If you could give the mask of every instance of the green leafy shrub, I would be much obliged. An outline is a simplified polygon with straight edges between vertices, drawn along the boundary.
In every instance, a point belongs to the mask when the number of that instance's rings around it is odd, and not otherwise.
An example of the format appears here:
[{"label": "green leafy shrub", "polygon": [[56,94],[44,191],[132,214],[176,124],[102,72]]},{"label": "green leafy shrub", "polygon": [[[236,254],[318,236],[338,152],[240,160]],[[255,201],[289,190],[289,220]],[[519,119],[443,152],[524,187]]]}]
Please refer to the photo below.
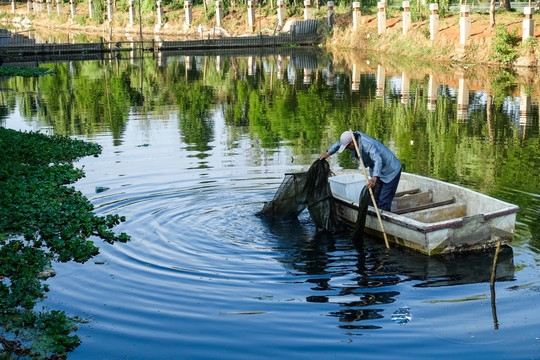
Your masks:
[{"label": "green leafy shrub", "polygon": [[80,14],[75,16],[74,21],[77,25],[84,26],[86,25],[88,18],[88,16],[84,14]]},{"label": "green leafy shrub", "polygon": [[522,43],[522,47],[530,52],[534,52],[534,51],[538,45],[538,39],[534,36],[530,36]]},{"label": "green leafy shrub", "polygon": [[492,45],[493,53],[491,56],[492,59],[501,63],[504,65],[509,65],[514,61],[518,54],[517,46],[519,43],[519,39],[516,35],[518,30],[516,27],[513,31],[511,35],[502,24],[496,26],[495,36]]},{"label": "green leafy shrub", "polygon": [[105,0],[94,0],[94,5],[93,20],[98,24],[103,24],[105,20],[105,15],[104,15],[106,8],[106,4]]}]

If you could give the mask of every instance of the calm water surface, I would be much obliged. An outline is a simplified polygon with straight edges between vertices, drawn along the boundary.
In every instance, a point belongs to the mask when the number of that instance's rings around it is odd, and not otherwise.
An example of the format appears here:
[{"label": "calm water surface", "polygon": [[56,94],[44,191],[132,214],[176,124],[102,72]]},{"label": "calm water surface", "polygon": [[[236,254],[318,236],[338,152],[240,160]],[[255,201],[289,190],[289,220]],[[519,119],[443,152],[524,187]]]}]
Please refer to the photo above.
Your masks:
[{"label": "calm water surface", "polygon": [[[538,110],[535,98],[529,98],[529,111],[521,116],[519,84],[512,84],[503,95],[495,94],[493,112],[485,110],[491,95],[482,90],[482,82],[451,76],[439,78],[434,102],[428,99],[430,73],[441,70],[413,70],[409,84],[405,70],[387,65],[382,88],[376,59],[328,63],[328,57],[185,58],[170,57],[163,63],[148,58],[143,65],[127,61],[98,63],[45,64],[58,70],[55,78],[1,81],[4,108],[0,124],[10,128],[67,134],[103,145],[102,156],[80,160],[87,176],[76,184],[101,214],[118,213],[128,220],[117,228],[133,236],[129,244],[102,245],[100,255],[85,264],[57,264],[57,276],[48,280],[51,290],[43,305],[85,318],[78,332],[83,344],[70,355],[70,359],[394,359],[399,358],[422,359],[536,359],[540,358],[540,271]],[[345,234],[318,233],[306,213],[295,222],[276,223],[254,216],[274,194],[286,172],[304,171],[349,126],[366,132],[389,145],[410,171],[458,183],[521,206],[514,243],[503,248],[498,261],[495,294],[490,291],[489,281],[494,251],[430,258],[392,245],[388,251],[380,239],[367,238],[362,246],[355,246]],[[333,170],[354,166],[346,156],[329,158]],[[402,309],[411,315],[403,321],[394,320],[391,315]],[[458,104],[464,84],[468,98],[464,107]]]}]

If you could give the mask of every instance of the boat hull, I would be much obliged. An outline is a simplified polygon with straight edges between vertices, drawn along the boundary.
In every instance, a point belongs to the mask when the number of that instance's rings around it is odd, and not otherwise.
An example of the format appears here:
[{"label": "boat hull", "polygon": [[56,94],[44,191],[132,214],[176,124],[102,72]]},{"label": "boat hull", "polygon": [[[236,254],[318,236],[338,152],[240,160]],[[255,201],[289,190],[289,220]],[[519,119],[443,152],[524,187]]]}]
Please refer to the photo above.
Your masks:
[{"label": "boat hull", "polygon": [[[514,233],[516,214],[519,210],[517,206],[462,187],[437,180],[403,172],[397,192],[406,192],[412,189],[419,190],[417,195],[405,195],[401,198],[396,198],[392,206],[392,212],[380,210],[382,222],[389,241],[415,250],[428,255],[484,248],[492,246],[500,242],[504,244],[511,242]],[[358,197],[355,190],[344,192],[336,188],[336,182],[330,181],[336,204],[337,215],[342,221],[351,225],[355,223],[358,212]],[[383,232],[373,207],[369,205],[365,228],[365,232],[382,237]],[[417,210],[407,212],[399,207],[421,196],[430,197],[430,204],[439,206],[424,208],[418,206],[408,208]],[[354,188],[361,188],[362,184],[354,184]]]}]

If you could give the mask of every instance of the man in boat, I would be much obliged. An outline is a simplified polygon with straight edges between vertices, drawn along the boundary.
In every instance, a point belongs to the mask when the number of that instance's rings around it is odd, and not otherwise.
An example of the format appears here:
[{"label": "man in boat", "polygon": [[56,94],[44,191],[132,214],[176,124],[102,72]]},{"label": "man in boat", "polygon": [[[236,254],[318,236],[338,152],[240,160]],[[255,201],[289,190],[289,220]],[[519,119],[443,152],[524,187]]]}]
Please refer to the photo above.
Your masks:
[{"label": "man in boat", "polygon": [[[355,131],[354,134],[364,165],[370,169],[371,178],[366,185],[367,189],[372,188],[374,197],[379,209],[390,211],[392,202],[397,189],[401,173],[401,163],[389,148],[388,148],[379,141],[370,137],[359,131]],[[325,153],[320,155],[318,159],[322,160],[337,152],[340,153],[345,149],[349,149],[354,158],[359,160],[350,131],[344,131],[341,136],[340,139],[330,146]]]}]

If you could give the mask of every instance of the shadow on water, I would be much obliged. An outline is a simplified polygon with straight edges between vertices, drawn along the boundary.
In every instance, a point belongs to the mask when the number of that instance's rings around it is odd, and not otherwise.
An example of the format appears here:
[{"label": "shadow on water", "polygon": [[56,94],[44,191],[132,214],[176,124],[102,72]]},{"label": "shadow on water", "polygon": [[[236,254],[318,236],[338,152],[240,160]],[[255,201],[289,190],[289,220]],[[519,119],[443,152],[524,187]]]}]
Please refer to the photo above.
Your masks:
[{"label": "shadow on water", "polygon": [[[276,243],[274,248],[280,256],[276,258],[294,277],[305,278],[304,282],[312,285],[310,293],[306,295],[306,301],[314,303],[332,303],[337,305],[339,309],[329,312],[329,316],[338,317],[341,328],[352,330],[378,329],[382,326],[361,323],[367,320],[381,319],[386,305],[395,303],[400,295],[397,285],[407,283],[419,288],[440,287],[490,282],[495,254],[494,249],[442,255],[428,256],[403,248],[393,247],[386,249],[381,239],[365,236],[363,242],[352,241],[350,237],[350,228],[338,233],[314,232],[307,222],[301,220],[273,221],[264,220]],[[514,281],[514,258],[513,249],[509,246],[503,246],[498,255],[496,270],[496,281]]]}]

